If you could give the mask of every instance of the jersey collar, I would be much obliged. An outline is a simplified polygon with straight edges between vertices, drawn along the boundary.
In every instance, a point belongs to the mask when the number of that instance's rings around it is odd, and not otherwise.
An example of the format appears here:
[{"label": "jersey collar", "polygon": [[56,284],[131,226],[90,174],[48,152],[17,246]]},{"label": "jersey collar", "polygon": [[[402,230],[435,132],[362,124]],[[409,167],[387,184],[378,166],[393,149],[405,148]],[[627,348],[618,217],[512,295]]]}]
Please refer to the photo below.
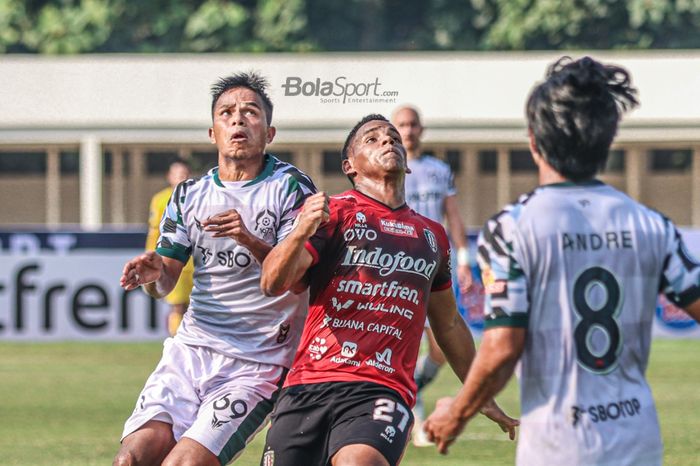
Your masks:
[{"label": "jersey collar", "polygon": [[405,202],[400,206],[396,208],[393,208],[355,189],[350,190],[356,195],[381,208],[388,210],[392,212],[396,212],[409,208]]},{"label": "jersey collar", "polygon": [[606,184],[599,180],[595,179],[591,179],[589,180],[585,180],[577,182],[571,181],[560,182],[547,184],[540,186],[543,187],[563,188],[578,187],[604,186]]},{"label": "jersey collar", "polygon": [[[273,171],[275,162],[274,157],[273,157],[266,153],[264,156],[263,169],[259,175],[255,178],[242,186],[243,188],[251,186],[263,180],[271,175]],[[218,186],[224,188],[226,187],[221,180],[219,176],[219,167],[212,168],[214,183]]]}]

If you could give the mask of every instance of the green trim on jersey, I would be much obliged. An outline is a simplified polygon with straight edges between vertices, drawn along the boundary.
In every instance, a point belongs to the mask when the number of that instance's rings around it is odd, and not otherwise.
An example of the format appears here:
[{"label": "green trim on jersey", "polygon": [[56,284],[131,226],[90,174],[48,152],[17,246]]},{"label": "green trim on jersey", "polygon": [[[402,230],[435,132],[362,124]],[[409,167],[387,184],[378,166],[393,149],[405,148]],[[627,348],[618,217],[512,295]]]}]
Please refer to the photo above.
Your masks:
[{"label": "green trim on jersey", "polygon": [[269,154],[264,154],[264,164],[263,169],[259,175],[255,178],[249,182],[242,186],[245,188],[251,186],[262,181],[273,173],[275,164],[275,158],[270,156]]},{"label": "green trim on jersey", "polygon": [[[263,169],[259,175],[252,180],[242,186],[243,188],[251,186],[258,183],[262,181],[268,177],[273,173],[275,164],[275,159],[268,154],[264,155]],[[220,187],[225,188],[225,186],[220,178],[219,173],[219,167],[215,167],[212,174],[215,184]]]},{"label": "green trim on jersey", "polygon": [[497,327],[504,327],[527,328],[528,326],[529,317],[528,314],[519,313],[515,314],[497,317],[492,319],[488,319],[484,321],[484,329],[487,329]]},{"label": "green trim on jersey", "polygon": [[566,188],[575,187],[579,187],[602,186],[606,184],[600,180],[594,179],[590,180],[586,180],[578,182],[570,181],[560,182],[541,185],[541,187]]},{"label": "green trim on jersey", "polygon": [[188,249],[183,246],[179,244],[172,244],[172,248],[167,248],[157,247],[155,252],[162,256],[177,260],[183,263],[187,263],[191,254],[189,253]]},{"label": "green trim on jersey", "polygon": [[216,167],[213,169],[213,173],[212,176],[215,184],[220,187],[223,188],[225,188],[220,178],[218,173],[219,169],[220,168]]}]

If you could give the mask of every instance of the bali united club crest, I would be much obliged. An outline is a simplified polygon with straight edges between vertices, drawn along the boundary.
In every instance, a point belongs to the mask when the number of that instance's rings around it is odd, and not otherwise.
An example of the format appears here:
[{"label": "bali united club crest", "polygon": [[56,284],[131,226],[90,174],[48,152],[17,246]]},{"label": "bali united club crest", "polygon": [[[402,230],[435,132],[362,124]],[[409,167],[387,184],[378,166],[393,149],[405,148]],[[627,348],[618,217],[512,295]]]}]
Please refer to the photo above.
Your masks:
[{"label": "bali united club crest", "polygon": [[435,236],[432,231],[426,228],[425,230],[424,228],[424,233],[429,246],[433,252],[437,252],[437,241]]}]

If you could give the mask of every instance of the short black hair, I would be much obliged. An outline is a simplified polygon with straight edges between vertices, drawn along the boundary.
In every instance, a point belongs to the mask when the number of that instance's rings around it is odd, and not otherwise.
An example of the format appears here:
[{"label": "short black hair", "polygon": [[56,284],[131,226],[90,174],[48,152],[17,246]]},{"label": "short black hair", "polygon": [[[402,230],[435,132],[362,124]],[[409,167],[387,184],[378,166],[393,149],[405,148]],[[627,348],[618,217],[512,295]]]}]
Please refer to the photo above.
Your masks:
[{"label": "short black hair", "polygon": [[348,159],[348,150],[357,132],[362,126],[371,121],[381,121],[390,122],[383,115],[379,114],[369,114],[364,117],[359,121],[355,125],[351,130],[348,135],[343,146],[341,154],[341,160]]},{"label": "short black hair", "polygon": [[573,60],[565,55],[548,68],[545,81],[534,88],[527,101],[526,112],[528,127],[533,134],[537,150],[557,172],[574,182],[589,179],[604,167],[623,112],[638,105],[636,96],[637,90],[631,86],[630,72],[621,67],[603,64],[589,57]]},{"label": "short black hair", "polygon": [[213,116],[216,104],[222,94],[231,89],[241,87],[249,89],[255,92],[262,100],[266,115],[267,124],[270,125],[272,120],[273,105],[266,91],[269,85],[268,80],[254,71],[237,73],[227,77],[220,78],[217,82],[212,85],[211,90],[212,99],[211,110]]}]

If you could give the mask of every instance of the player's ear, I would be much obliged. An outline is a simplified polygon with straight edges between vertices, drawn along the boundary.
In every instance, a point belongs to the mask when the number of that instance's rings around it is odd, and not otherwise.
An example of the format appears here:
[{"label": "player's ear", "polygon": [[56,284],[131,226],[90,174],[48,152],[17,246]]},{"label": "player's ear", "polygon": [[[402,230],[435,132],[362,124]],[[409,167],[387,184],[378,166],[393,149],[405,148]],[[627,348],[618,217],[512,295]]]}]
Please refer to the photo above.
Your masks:
[{"label": "player's ear", "polygon": [[216,144],[216,140],[213,128],[210,127],[208,130],[208,134],[211,144]]},{"label": "player's ear", "polygon": [[357,174],[356,170],[354,168],[352,163],[349,158],[346,158],[342,160],[341,167],[344,174],[351,177]]},{"label": "player's ear", "polygon": [[266,141],[268,144],[272,142],[276,134],[276,129],[274,126],[270,126],[267,130],[267,137]]}]

